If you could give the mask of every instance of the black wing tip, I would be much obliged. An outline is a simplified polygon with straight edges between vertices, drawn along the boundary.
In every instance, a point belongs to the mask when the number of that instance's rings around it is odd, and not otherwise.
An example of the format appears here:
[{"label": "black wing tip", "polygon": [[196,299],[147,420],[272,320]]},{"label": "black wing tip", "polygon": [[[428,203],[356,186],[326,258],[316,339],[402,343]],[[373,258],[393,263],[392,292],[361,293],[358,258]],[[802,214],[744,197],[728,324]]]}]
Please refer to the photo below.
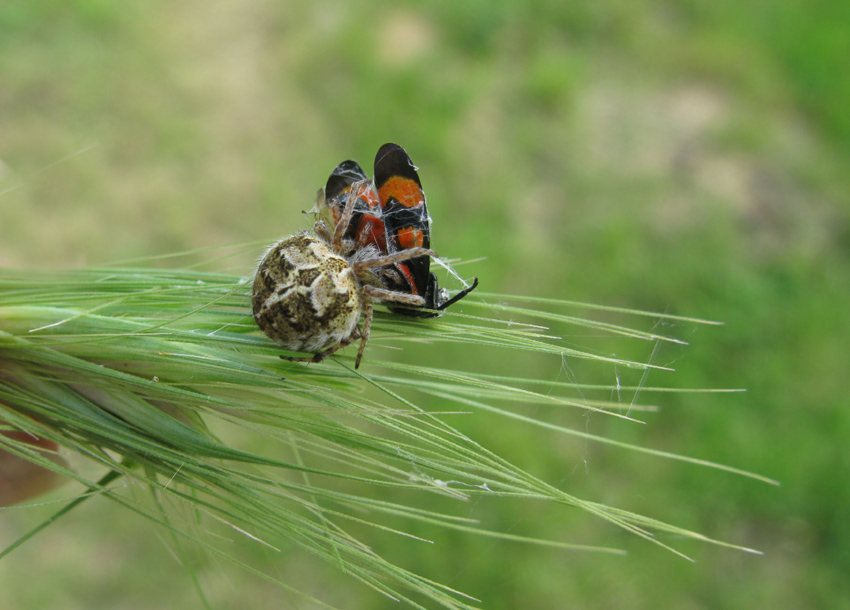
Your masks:
[{"label": "black wing tip", "polygon": [[393,143],[386,143],[380,147],[375,157],[374,170],[374,177],[376,185],[380,188],[381,185],[392,176],[401,176],[412,180],[421,187],[421,183],[416,168],[406,150],[400,145]]},{"label": "black wing tip", "polygon": [[389,142],[382,145],[379,149],[376,155],[376,161],[380,158],[388,154],[392,153],[396,153],[400,152],[407,156],[405,149],[401,146],[397,144]]},{"label": "black wing tip", "polygon": [[357,162],[353,160],[346,160],[339,164],[333,171],[328,179],[325,189],[326,196],[329,200],[342,192],[352,184],[363,180],[367,180],[368,176]]},{"label": "black wing tip", "polygon": [[334,170],[333,174],[354,173],[365,174],[360,165],[355,161],[350,159],[340,163]]}]

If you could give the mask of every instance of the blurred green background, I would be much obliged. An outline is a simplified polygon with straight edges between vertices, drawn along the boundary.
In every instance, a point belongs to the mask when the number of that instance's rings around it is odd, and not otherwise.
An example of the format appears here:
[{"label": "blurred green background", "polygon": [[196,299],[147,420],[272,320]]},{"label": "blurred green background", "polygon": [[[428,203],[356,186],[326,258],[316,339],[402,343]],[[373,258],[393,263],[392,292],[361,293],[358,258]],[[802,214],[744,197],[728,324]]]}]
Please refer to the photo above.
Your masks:
[{"label": "blurred green background", "polygon": [[[546,436],[483,415],[466,423],[466,431],[546,479],[577,495],[655,516],[766,553],[760,557],[688,542],[694,564],[570,511],[488,502],[470,507],[468,514],[499,530],[628,549],[627,558],[564,552],[428,531],[439,545],[414,552],[380,548],[408,567],[480,598],[486,608],[850,608],[850,423],[846,395],[850,243],[850,4],[836,0],[771,2],[476,0],[431,3],[218,1],[116,2],[81,0],[0,3],[0,266],[62,268],[275,238],[308,226],[301,215],[338,161],[355,157],[369,170],[375,151],[386,140],[403,144],[419,167],[435,223],[433,245],[444,256],[478,261],[461,267],[465,276],[478,275],[487,291],[571,299],[722,320],[726,326],[695,330],[675,363],[678,372],[655,382],[681,387],[748,388],[746,395],[672,395],[634,442],[747,468],[782,482],[781,488],[685,465],[588,447],[570,438]],[[190,579],[151,525],[103,500],[94,500],[54,526],[0,564],[0,607],[6,609],[199,607]],[[273,572],[344,608],[397,607],[310,557],[287,550],[267,556]],[[275,586],[212,560],[206,584],[215,608],[314,607]],[[7,543],[42,515],[13,510],[0,516],[0,541]],[[224,271],[249,274],[252,256],[221,264]]]}]

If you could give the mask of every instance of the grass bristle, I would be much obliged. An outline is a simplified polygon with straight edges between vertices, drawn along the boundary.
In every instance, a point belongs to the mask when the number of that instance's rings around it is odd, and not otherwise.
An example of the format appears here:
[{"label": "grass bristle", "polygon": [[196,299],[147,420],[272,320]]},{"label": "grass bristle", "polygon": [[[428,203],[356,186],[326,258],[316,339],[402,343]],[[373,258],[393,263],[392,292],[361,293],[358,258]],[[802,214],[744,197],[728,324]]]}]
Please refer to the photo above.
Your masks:
[{"label": "grass bristle", "polygon": [[[567,342],[551,331],[551,324],[568,325],[594,335],[640,343],[648,354],[660,343],[682,344],[677,338],[567,313],[590,310],[582,304],[477,293],[438,320],[414,320],[378,311],[364,365],[355,372],[351,347],[318,365],[281,361],[281,350],[259,332],[251,316],[248,280],[230,275],[195,271],[113,268],[51,273],[0,270],[0,418],[8,430],[24,431],[95,463],[100,477],[86,477],[16,436],[0,435],[1,449],[80,482],[84,491],[63,513],[95,493],[159,523],[177,542],[190,542],[243,566],[213,539],[200,535],[184,522],[186,513],[228,524],[235,531],[273,549],[286,542],[318,555],[374,589],[418,608],[418,595],[446,608],[472,608],[464,595],[388,562],[346,531],[346,522],[370,523],[383,530],[382,515],[401,516],[463,531],[515,540],[522,537],[481,529],[468,520],[381,499],[381,488],[392,487],[464,500],[478,496],[526,497],[577,507],[660,546],[659,532],[711,542],[703,536],[636,514],[577,498],[501,458],[448,423],[458,412],[505,417],[628,449],[653,453],[651,449],[619,443],[519,412],[515,404],[544,405],[595,413],[634,423],[651,405],[640,405],[636,398],[661,389],[645,384],[646,371],[665,368],[650,361],[592,352]],[[452,350],[510,350],[523,357],[554,358],[556,362],[585,361],[611,370],[636,372],[634,383],[586,384],[436,366],[417,363],[418,345],[439,343],[453,344]],[[124,494],[118,482],[127,476],[151,489],[154,500],[144,503]],[[419,407],[412,393],[437,399],[442,406],[437,413]],[[380,346],[404,348],[404,359],[386,360]],[[239,431],[264,443],[230,442],[227,431]],[[190,509],[181,517],[161,502],[166,497]],[[654,451],[661,457],[683,459],[752,476],[740,470]],[[597,308],[595,313],[644,316],[648,313]],[[699,324],[705,321],[666,316],[671,322]],[[543,540],[525,541],[571,548],[569,544]],[[634,400],[612,399],[630,393]]]}]

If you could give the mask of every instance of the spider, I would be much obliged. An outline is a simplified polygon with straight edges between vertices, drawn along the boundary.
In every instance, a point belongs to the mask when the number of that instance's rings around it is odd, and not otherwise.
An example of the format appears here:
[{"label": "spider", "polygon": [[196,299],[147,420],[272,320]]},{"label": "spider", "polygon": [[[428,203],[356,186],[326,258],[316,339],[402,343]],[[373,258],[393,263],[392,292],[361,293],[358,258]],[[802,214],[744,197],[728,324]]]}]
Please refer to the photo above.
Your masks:
[{"label": "spider", "polygon": [[[314,227],[315,234],[305,231],[286,238],[271,247],[264,255],[255,275],[252,294],[253,315],[259,326],[268,337],[288,350],[316,354],[310,357],[279,356],[287,361],[319,362],[356,340],[361,339],[354,367],[359,367],[370,333],[375,300],[412,307],[423,307],[427,301],[421,296],[384,288],[373,270],[424,256],[437,256],[429,248],[417,247],[389,254],[382,254],[375,248],[370,246],[358,249],[346,257],[342,254],[349,250],[343,242],[343,237],[353,214],[357,197],[349,197],[332,235],[323,221],[318,221]],[[357,325],[362,311],[364,319],[362,329]]]}]

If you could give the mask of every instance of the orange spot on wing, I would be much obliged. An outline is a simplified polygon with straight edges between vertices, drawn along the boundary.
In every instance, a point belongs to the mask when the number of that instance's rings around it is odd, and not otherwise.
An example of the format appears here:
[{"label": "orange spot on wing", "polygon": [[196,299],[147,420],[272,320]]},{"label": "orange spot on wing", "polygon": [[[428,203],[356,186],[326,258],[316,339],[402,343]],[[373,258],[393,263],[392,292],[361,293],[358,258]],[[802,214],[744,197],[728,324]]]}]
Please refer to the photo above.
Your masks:
[{"label": "orange spot on wing", "polygon": [[378,196],[371,182],[366,183],[360,183],[356,195],[367,204],[370,209],[374,209],[379,207],[379,203]]},{"label": "orange spot on wing", "polygon": [[424,243],[424,235],[421,229],[413,227],[406,227],[398,231],[397,236],[399,244],[402,249],[411,249],[417,247],[422,247]]},{"label": "orange spot on wing", "polygon": [[385,253],[387,252],[384,223],[380,219],[370,215],[364,214],[361,218],[357,230],[357,241],[360,246],[373,245],[381,252]]},{"label": "orange spot on wing", "polygon": [[417,289],[415,279],[410,269],[406,263],[400,263],[397,267],[401,272],[404,276],[407,281],[410,288],[410,294],[415,296],[419,296],[419,293]]},{"label": "orange spot on wing", "polygon": [[395,199],[403,206],[408,208],[412,208],[425,204],[425,197],[423,192],[419,185],[413,180],[399,176],[392,176],[380,187],[379,194],[380,201],[385,202],[391,197]]}]

